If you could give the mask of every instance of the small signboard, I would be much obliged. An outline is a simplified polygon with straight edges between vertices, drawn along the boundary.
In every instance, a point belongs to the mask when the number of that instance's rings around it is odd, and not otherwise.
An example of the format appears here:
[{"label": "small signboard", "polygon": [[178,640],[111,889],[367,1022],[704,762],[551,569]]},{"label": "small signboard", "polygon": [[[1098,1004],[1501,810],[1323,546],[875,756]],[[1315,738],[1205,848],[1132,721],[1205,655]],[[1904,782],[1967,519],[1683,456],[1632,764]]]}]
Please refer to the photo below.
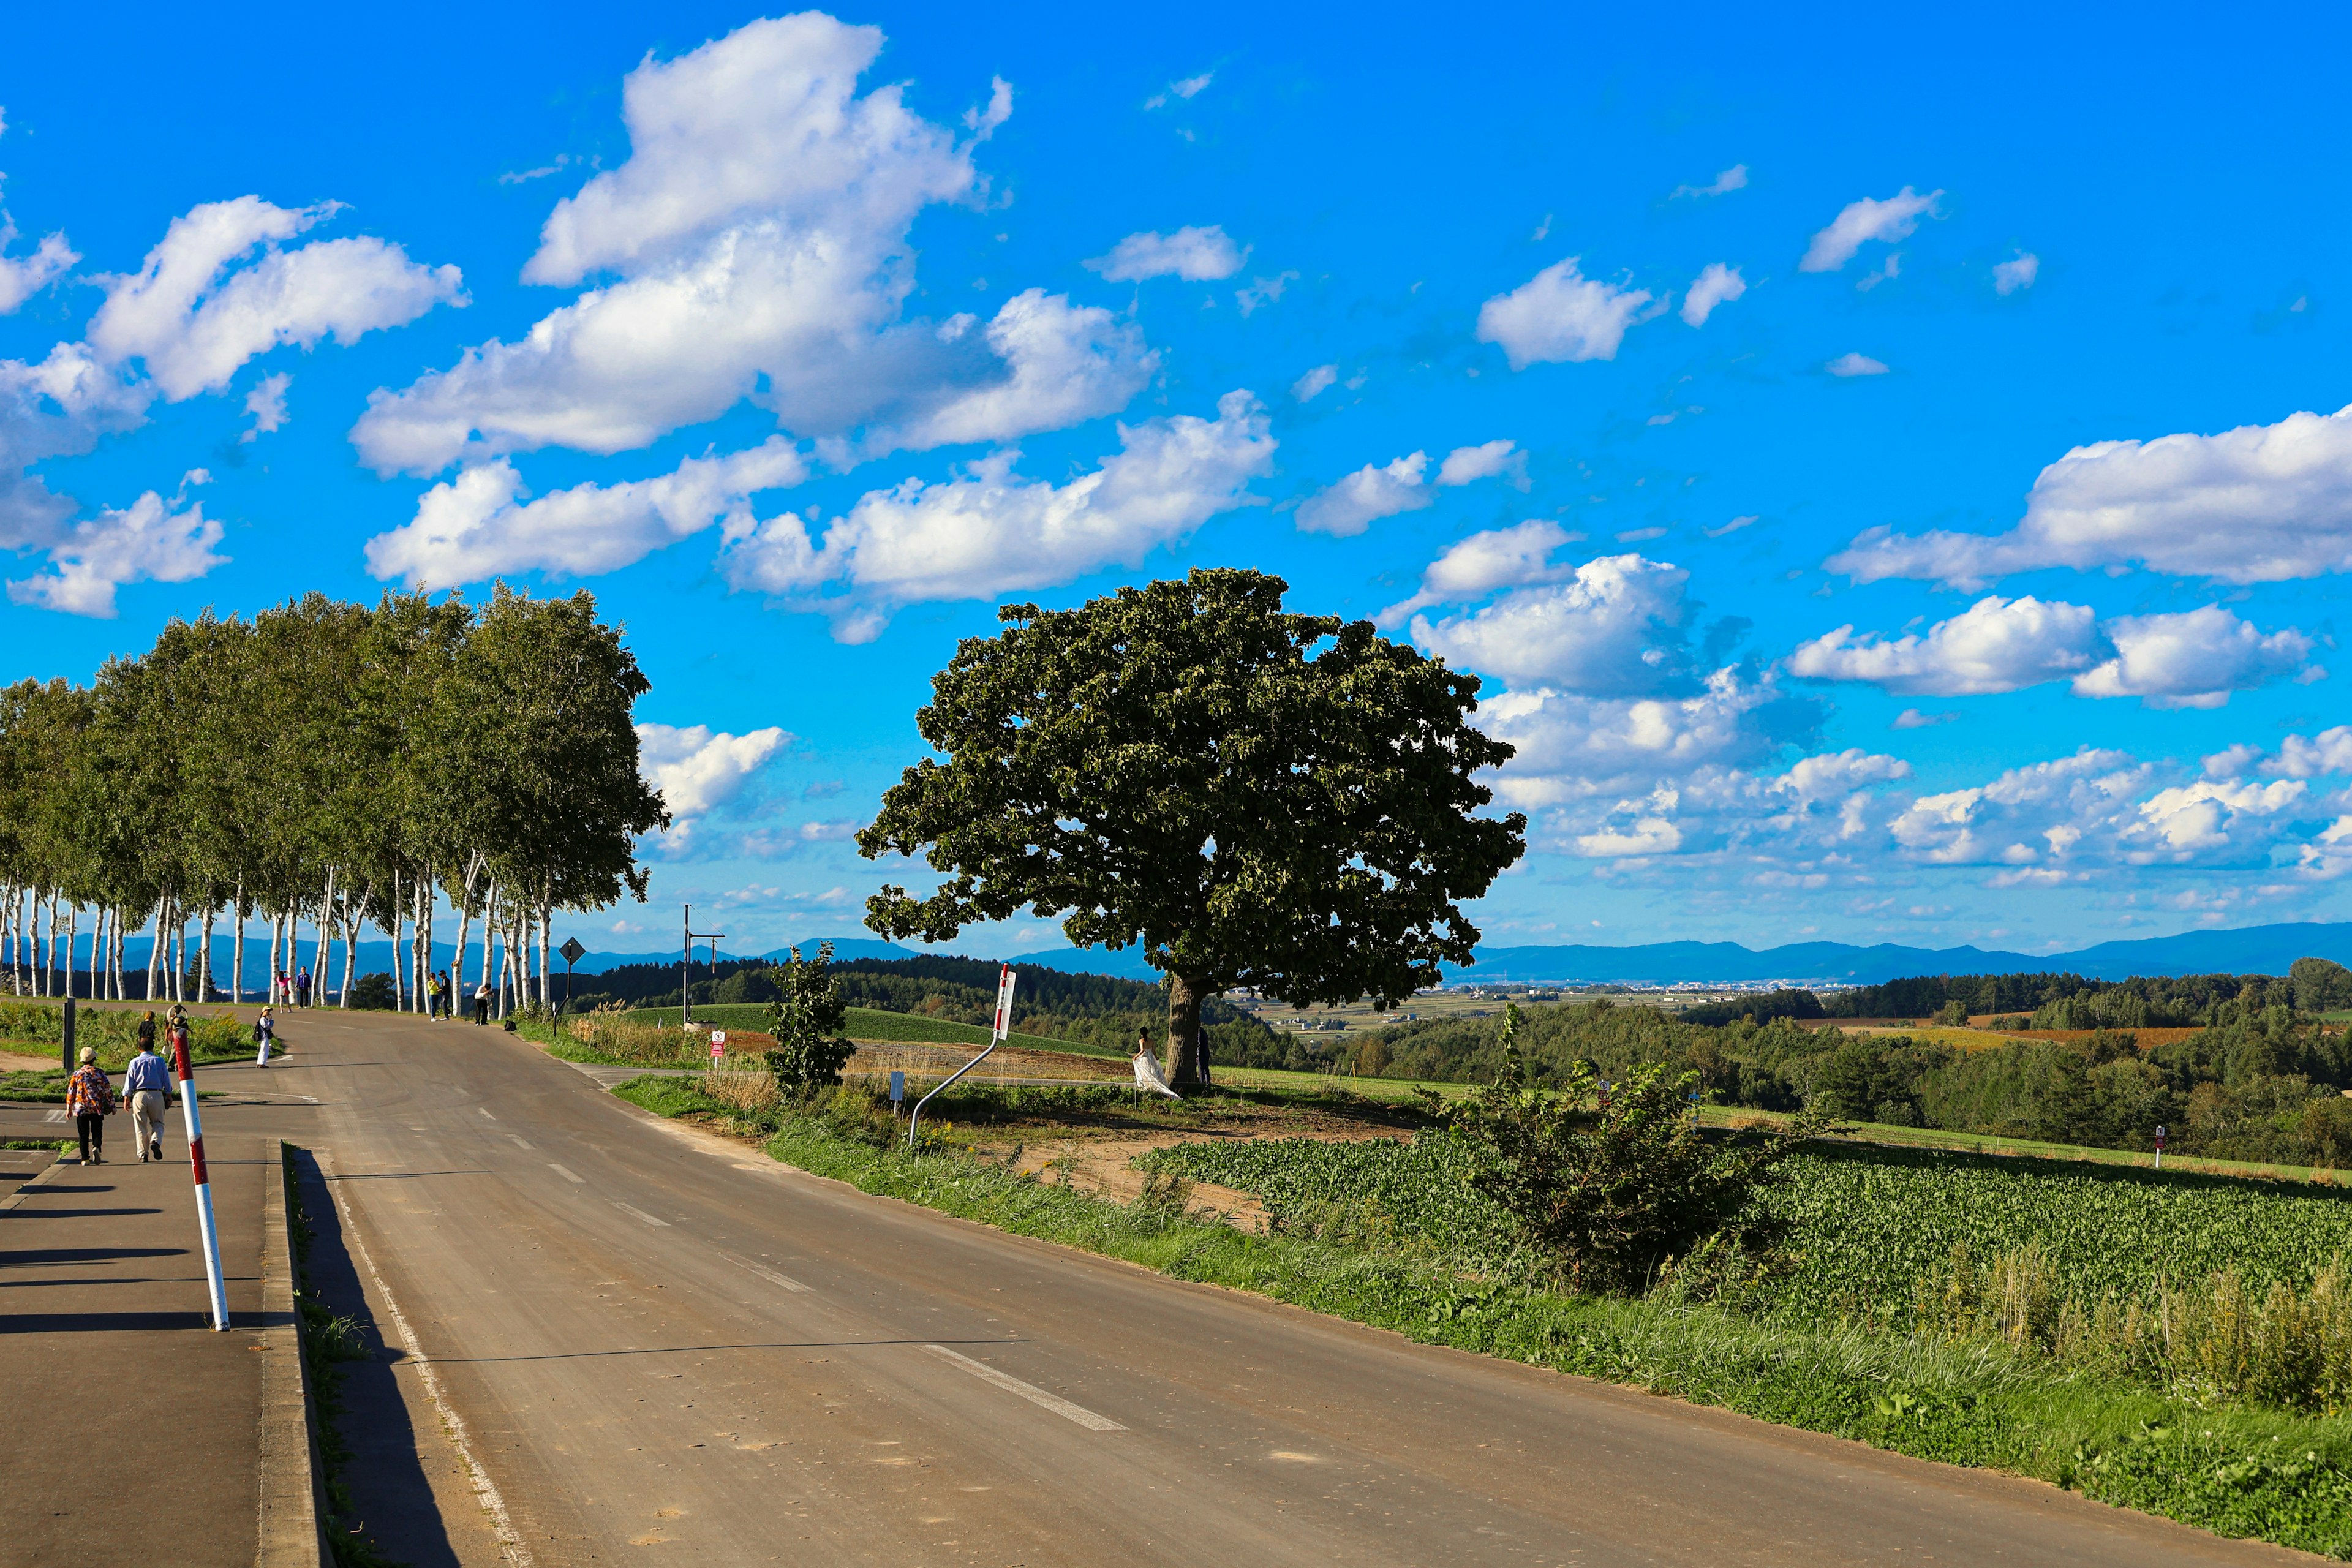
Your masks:
[{"label": "small signboard", "polygon": [[727,1037],[725,1032],[714,1030],[710,1037],[711,1055],[714,1064],[722,1058]]},{"label": "small signboard", "polygon": [[579,959],[586,955],[587,951],[574,936],[567,939],[559,951],[568,964],[576,964]]},{"label": "small signboard", "polygon": [[905,1074],[903,1070],[892,1070],[889,1075],[889,1098],[894,1108],[903,1103],[905,1097]]}]

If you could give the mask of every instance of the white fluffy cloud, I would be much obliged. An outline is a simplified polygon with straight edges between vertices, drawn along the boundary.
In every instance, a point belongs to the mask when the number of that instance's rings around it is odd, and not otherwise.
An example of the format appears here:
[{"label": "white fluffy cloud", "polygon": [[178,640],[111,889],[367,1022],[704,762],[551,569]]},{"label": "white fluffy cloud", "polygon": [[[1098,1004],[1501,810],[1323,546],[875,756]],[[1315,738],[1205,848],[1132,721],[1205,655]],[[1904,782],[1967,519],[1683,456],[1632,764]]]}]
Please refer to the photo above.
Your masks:
[{"label": "white fluffy cloud", "polygon": [[[773,726],[739,734],[713,731],[707,725],[677,727],[657,723],[637,723],[640,775],[661,794],[672,821],[660,837],[658,853],[672,860],[748,855],[765,858],[790,853],[797,845],[775,842],[778,836],[770,829],[723,824],[730,806],[762,767],[792,744],[794,736]],[[723,822],[715,837],[706,828],[706,821],[716,813]]]},{"label": "white fluffy cloud", "polygon": [[755,22],[672,61],[646,60],[623,84],[631,156],[556,205],[524,274],[527,281],[587,289],[515,341],[492,340],[403,391],[379,391],[352,433],[364,460],[380,471],[435,472],[450,463],[556,445],[602,454],[629,449],[751,400],[794,434],[826,437],[886,427],[901,445],[1008,439],[1120,408],[1150,374],[1139,337],[1105,316],[1033,291],[1005,306],[986,333],[968,316],[940,323],[901,319],[915,283],[908,227],[929,205],[976,201],[985,193],[971,148],[1011,107],[1001,83],[966,142],[907,109],[898,86],[856,90],[884,36],[812,12]]},{"label": "white fluffy cloud", "polygon": [[1885,363],[1855,352],[1850,352],[1827,363],[1823,367],[1830,374],[1843,378],[1882,375],[1888,373],[1889,368]]},{"label": "white fluffy cloud", "polygon": [[52,571],[6,584],[10,600],[79,616],[110,618],[115,615],[117,586],[142,581],[177,583],[197,579],[227,560],[214,552],[223,536],[222,524],[203,515],[201,505],[168,501],[151,489],[123,509],[109,509],[76,522],[46,543]]},{"label": "white fluffy cloud", "polygon": [[1588,562],[1559,584],[1518,588],[1482,609],[1433,623],[1419,616],[1412,622],[1412,636],[1424,649],[1455,665],[1499,676],[1515,688],[1540,686],[1600,696],[1620,697],[1656,693],[1683,674],[1682,629],[1687,612],[1684,595],[1689,574],[1681,568],[1631,553]]},{"label": "white fluffy cloud", "polygon": [[1884,526],[1868,530],[1823,564],[1863,582],[1907,577],[1974,589],[2008,574],[2050,567],[2116,568],[2138,565],[2161,573],[2241,584],[2290,580],[2352,570],[2352,407],[2330,416],[2297,413],[2271,426],[2243,426],[2214,436],[2173,435],[2148,441],[2110,441],[2075,448],[2043,469],[2028,495],[2023,521],[2009,532],[1989,535],[1938,531],[1903,536]]},{"label": "white fluffy cloud", "polygon": [[1172,275],[1189,281],[1218,280],[1232,276],[1243,267],[1248,252],[1235,245],[1220,226],[1185,226],[1167,235],[1148,231],[1129,235],[1107,255],[1083,263],[1110,281],[1137,281]]},{"label": "white fluffy cloud", "polygon": [[2332,775],[2352,775],[2352,726],[2336,726],[2310,737],[2289,735],[2275,753],[2265,753],[2258,747],[2241,745],[2206,759],[2206,773],[2212,777],[2235,777],[2251,770],[2268,776],[2304,780]]},{"label": "white fluffy cloud", "polygon": [[1808,679],[1867,682],[1899,694],[1944,696],[2003,692],[2090,670],[2100,648],[2095,615],[2091,607],[2021,597],[2013,601],[1990,596],[1922,634],[1889,640],[1869,633],[1857,637],[1850,625],[1798,646],[1788,660],[1791,673]]},{"label": "white fluffy cloud", "polygon": [[1509,528],[1475,532],[1450,547],[1425,569],[1419,591],[1410,598],[1381,611],[1377,618],[1382,627],[1400,625],[1415,611],[1432,605],[1471,602],[1502,588],[1557,580],[1573,569],[1549,563],[1552,552],[1581,537],[1548,520],[1535,519]]},{"label": "white fluffy cloud", "polygon": [[[61,233],[52,233],[43,237],[30,254],[17,257],[0,256],[0,315],[14,312],[27,300],[62,276],[80,259]],[[0,251],[18,237],[15,226],[0,211]]]},{"label": "white fluffy cloud", "polygon": [[399,578],[414,588],[444,588],[525,570],[579,576],[616,570],[685,537],[722,523],[732,535],[751,531],[751,496],[799,484],[808,472],[804,457],[784,437],[777,436],[760,447],[729,456],[688,458],[671,473],[649,479],[604,485],[586,483],[526,500],[521,477],[505,458],[471,466],[424,495],[412,522],[370,540],[365,552],[371,572],[379,578]]},{"label": "white fluffy cloud", "polygon": [[[1368,465],[1299,504],[1296,516],[1297,527],[1305,531],[1348,537],[1362,533],[1372,521],[1429,507],[1433,501],[1426,453],[1417,451],[1383,465]],[[1436,487],[1457,487],[1498,475],[1522,472],[1525,458],[1508,439],[1454,449],[1441,464],[1433,484]]]},{"label": "white fluffy cloud", "polygon": [[779,727],[767,727],[739,735],[712,731],[708,725],[677,727],[656,723],[640,723],[635,726],[640,747],[639,767],[642,776],[661,794],[676,825],[702,816],[733,800],[752,774],[791,742],[793,737]]},{"label": "white fluffy cloud", "polygon": [[2037,279],[2040,259],[2037,255],[2021,250],[2013,258],[1996,264],[1991,269],[1997,293],[2003,296],[2032,288]]},{"label": "white fluffy cloud", "polygon": [[1798,267],[1807,272],[1834,271],[1843,268],[1866,242],[1894,242],[1913,234],[1920,216],[1935,216],[1940,190],[1920,196],[1907,184],[1895,196],[1883,200],[1864,198],[1847,205],[1830,224],[1814,235]]},{"label": "white fluffy cloud", "polygon": [[1294,400],[1302,403],[1309,402],[1337,381],[1337,370],[1335,364],[1326,364],[1311,369],[1292,384],[1291,390]]},{"label": "white fluffy cloud", "polygon": [[[953,480],[928,485],[917,479],[865,495],[815,542],[800,517],[782,514],[730,539],[720,567],[734,586],[802,600],[835,613],[836,637],[860,642],[877,635],[895,606],[916,602],[967,599],[1043,586],[1112,564],[1136,565],[1150,549],[1182,539],[1217,512],[1256,503],[1248,482],[1270,470],[1275,446],[1265,411],[1247,392],[1234,392],[1221,399],[1215,421],[1183,415],[1119,428],[1123,451],[1064,486],[1021,479],[1011,471],[1017,453],[1002,452],[975,463]],[[815,599],[829,585],[842,590],[837,597]]]},{"label": "white fluffy cloud", "polygon": [[1739,300],[1747,290],[1748,285],[1738,269],[1719,262],[1709,264],[1694,281],[1686,293],[1680,313],[1683,320],[1693,328],[1703,327],[1717,305]]},{"label": "white fluffy cloud", "polygon": [[2089,606],[2023,597],[2007,601],[1995,595],[1920,634],[1890,639],[1845,626],[1799,645],[1789,658],[1790,672],[1805,679],[1863,681],[1894,693],[1944,696],[2000,693],[2070,677],[2074,693],[2092,698],[2139,697],[2154,707],[2217,707],[2234,690],[2255,688],[2304,668],[2314,643],[2294,628],[2265,635],[2225,608],[2209,605],[2190,612],[2119,617],[2101,625]]},{"label": "white fluffy cloud", "polygon": [[1672,194],[1672,198],[1719,195],[1744,188],[1749,184],[1749,173],[1746,163],[1739,163],[1722,171],[1711,184],[1704,186],[1680,185]]},{"label": "white fluffy cloud", "polygon": [[[105,509],[77,522],[78,502],[50,491],[30,467],[48,458],[88,452],[103,437],[141,427],[159,397],[174,402],[222,389],[251,357],[284,344],[312,346],[329,336],[346,342],[367,331],[399,325],[441,302],[460,299],[457,271],[413,265],[398,247],[373,239],[320,241],[288,249],[280,244],[333,213],[332,204],[295,213],[247,197],[199,206],[173,222],[138,273],[98,279],[106,296],[81,342],[59,342],[40,361],[0,360],[0,549],[47,552],[54,570],[9,584],[13,599],[69,613],[111,616],[117,586],[141,581],[187,582],[225,561],[215,550],[224,531],[198,509],[149,491],[126,507]],[[245,401],[258,431],[282,423],[286,374],[264,377]]]},{"label": "white fluffy cloud", "polygon": [[1768,677],[1752,679],[1735,668],[1725,668],[1686,697],[1600,698],[1544,689],[1505,692],[1481,704],[1480,726],[1518,751],[1496,773],[1496,794],[1516,806],[1543,808],[1635,790],[1711,768],[1752,766],[1812,737],[1821,722],[1818,705],[1781,694]]},{"label": "white fluffy cloud", "polygon": [[460,274],[455,266],[429,268],[410,261],[400,247],[365,237],[314,242],[289,250],[279,245],[335,214],[337,203],[292,211],[249,196],[199,205],[173,222],[139,272],[101,279],[107,298],[87,329],[88,343],[110,363],[139,359],[165,397],[173,402],[225,388],[237,368],[262,353],[288,343],[310,348],[331,335],[346,344],[368,331],[402,326],[443,303],[464,303]]},{"label": "white fluffy cloud", "polygon": [[2315,644],[2294,627],[2266,635],[2228,610],[2211,605],[2190,612],[2121,617],[2102,627],[2116,655],[2074,680],[2074,691],[2088,697],[2140,697],[2160,708],[2213,708],[2224,704],[2232,690],[2253,689],[2305,668]]},{"label": "white fluffy cloud", "polygon": [[1518,289],[1486,300],[1477,321],[1477,340],[1501,345],[1514,371],[1532,363],[1614,359],[1626,329],[1643,320],[1652,294],[1627,285],[1584,278],[1579,271],[1580,258],[1572,258],[1544,269]]}]

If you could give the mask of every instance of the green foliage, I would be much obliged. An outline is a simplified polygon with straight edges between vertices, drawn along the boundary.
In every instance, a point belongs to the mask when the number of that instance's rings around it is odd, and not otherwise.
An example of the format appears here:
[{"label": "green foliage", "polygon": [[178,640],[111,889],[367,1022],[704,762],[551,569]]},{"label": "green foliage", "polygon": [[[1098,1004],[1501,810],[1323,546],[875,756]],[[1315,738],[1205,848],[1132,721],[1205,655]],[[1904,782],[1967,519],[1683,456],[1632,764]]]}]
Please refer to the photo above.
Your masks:
[{"label": "green foliage", "polygon": [[2325,1013],[2352,1008],[2352,969],[2325,958],[2307,957],[2295,960],[2289,969],[2289,979],[2294,988],[2294,1005],[2304,1012]]},{"label": "green foliage", "polygon": [[869,901],[867,925],[887,935],[944,940],[976,920],[1056,914],[1077,946],[1138,944],[1171,977],[1167,1036],[1171,1079],[1187,1083],[1201,999],[1243,983],[1301,1003],[1373,995],[1392,1001],[1440,978],[1439,963],[1468,963],[1478,936],[1455,900],[1477,896],[1521,853],[1524,818],[1478,816],[1492,794],[1473,777],[1512,752],[1468,723],[1479,682],[1357,623],[1283,612],[1284,582],[1253,571],[1196,569],[1187,580],[1125,589],[1063,613],[1024,604],[1003,608],[1003,634],[964,641],[916,719],[921,736],[940,756],[908,770],[858,839],[863,854],[921,856],[946,877],[928,898],[887,886]]},{"label": "green foliage", "polygon": [[1623,1295],[1649,1288],[1669,1266],[1705,1248],[1712,1255],[1765,1258],[1778,1243],[1780,1228],[1758,1211],[1756,1201],[1775,1168],[1817,1128],[1803,1120],[1793,1132],[1714,1139],[1701,1136],[1691,1112],[1697,1075],[1646,1063],[1604,1091],[1591,1064],[1576,1063],[1559,1094],[1528,1085],[1515,1044],[1520,1012],[1510,1006],[1501,1033],[1505,1061],[1493,1084],[1450,1103],[1430,1095],[1430,1108],[1465,1153],[1467,1184],[1512,1217],[1531,1247],[1552,1261],[1570,1289]]},{"label": "green foliage", "polygon": [[781,1092],[796,1095],[841,1083],[841,1070],[856,1048],[842,1033],[846,1013],[835,984],[828,973],[833,945],[825,942],[813,960],[803,960],[795,950],[785,964],[770,971],[780,994],[771,1006],[769,1030],[775,1041],[765,1056]]},{"label": "green foliage", "polygon": [[395,1006],[395,994],[391,974],[386,972],[375,972],[362,975],[349,987],[348,1007],[363,1010],[390,1010]]}]

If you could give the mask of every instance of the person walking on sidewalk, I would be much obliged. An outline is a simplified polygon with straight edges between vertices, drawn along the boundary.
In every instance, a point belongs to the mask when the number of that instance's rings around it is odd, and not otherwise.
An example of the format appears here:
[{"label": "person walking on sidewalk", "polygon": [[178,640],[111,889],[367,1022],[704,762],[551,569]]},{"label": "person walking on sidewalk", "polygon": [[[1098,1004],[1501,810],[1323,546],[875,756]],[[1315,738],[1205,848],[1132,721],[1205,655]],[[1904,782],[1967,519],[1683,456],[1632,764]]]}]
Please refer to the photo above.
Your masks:
[{"label": "person walking on sidewalk", "polygon": [[427,970],[425,978],[425,987],[427,1021],[438,1021],[442,994],[442,984],[437,972]]},{"label": "person walking on sidewalk", "polygon": [[79,1143],[80,1162],[83,1165],[102,1164],[103,1120],[116,1110],[110,1081],[96,1063],[94,1048],[86,1047],[80,1048],[78,1067],[68,1080],[68,1111],[75,1122]]},{"label": "person walking on sidewalk", "polygon": [[258,1048],[256,1066],[266,1069],[270,1064],[269,1058],[274,1042],[274,1008],[265,1006],[255,1025],[255,1039]]},{"label": "person walking on sidewalk", "polygon": [[475,1015],[474,1021],[478,1026],[488,1025],[492,992],[488,980],[485,976],[478,984],[474,995]]},{"label": "person walking on sidewalk", "polygon": [[130,1110],[140,1162],[162,1159],[161,1131],[169,1102],[169,1072],[161,1057],[155,1053],[152,1014],[142,1021],[139,1052],[130,1061],[123,1088],[123,1100]]}]

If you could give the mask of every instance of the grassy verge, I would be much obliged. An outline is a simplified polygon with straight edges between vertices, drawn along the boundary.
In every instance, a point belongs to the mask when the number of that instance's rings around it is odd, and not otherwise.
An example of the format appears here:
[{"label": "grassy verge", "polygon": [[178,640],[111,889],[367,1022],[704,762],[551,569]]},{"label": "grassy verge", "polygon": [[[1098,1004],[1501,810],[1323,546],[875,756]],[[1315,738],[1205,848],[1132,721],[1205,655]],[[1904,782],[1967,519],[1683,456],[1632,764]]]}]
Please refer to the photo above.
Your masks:
[{"label": "grassy verge", "polygon": [[2352,1421],[2195,1405],[2083,1375],[2061,1375],[2000,1349],[1744,1317],[1713,1306],[1661,1300],[1598,1300],[1486,1282],[1396,1249],[1358,1250],[1282,1235],[1253,1236],[1184,1216],[1175,1203],[1123,1206],[957,1154],[877,1147],[865,1126],[800,1116],[772,1125],[733,1119],[688,1080],[639,1079],[614,1091],[658,1115],[709,1119],[737,1132],[764,1133],[770,1156],[876,1194],[1154,1268],[1171,1277],[1239,1289],[1436,1343],[1638,1387],[1925,1458],[2034,1476],[2110,1503],[2168,1516],[2224,1535],[2249,1536],[2339,1557],[2352,1555]]},{"label": "grassy verge", "polygon": [[362,1331],[355,1319],[332,1313],[320,1300],[307,1268],[315,1233],[303,1207],[294,1159],[301,1152],[289,1143],[280,1174],[285,1184],[290,1245],[294,1257],[297,1316],[302,1354],[307,1365],[317,1412],[323,1488],[329,1504],[324,1533],[339,1568],[398,1568],[364,1531],[344,1477],[353,1455],[341,1433],[343,1364],[367,1359],[368,1352]]}]

